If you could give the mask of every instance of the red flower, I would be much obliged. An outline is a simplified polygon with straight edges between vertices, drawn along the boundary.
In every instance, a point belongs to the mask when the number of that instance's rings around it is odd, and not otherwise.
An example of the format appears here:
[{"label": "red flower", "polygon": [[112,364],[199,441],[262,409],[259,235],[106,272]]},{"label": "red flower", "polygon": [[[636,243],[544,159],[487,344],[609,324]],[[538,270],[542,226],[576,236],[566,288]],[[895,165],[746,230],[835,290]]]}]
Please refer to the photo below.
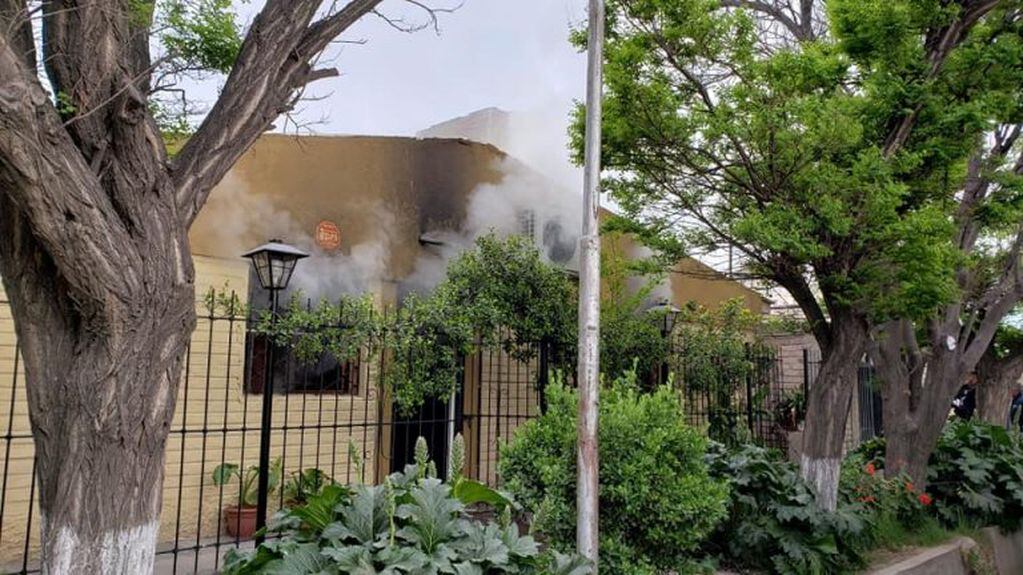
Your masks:
[{"label": "red flower", "polygon": [[868,475],[872,477],[876,474],[876,470],[875,466],[873,462],[870,462],[866,464],[865,471]]},{"label": "red flower", "polygon": [[873,503],[877,500],[872,496],[864,496],[866,497],[862,497],[858,500],[864,503]]},{"label": "red flower", "polygon": [[913,483],[909,482],[907,482],[906,485],[906,490],[909,492],[914,492],[915,490]]},{"label": "red flower", "polygon": [[932,505],[933,501],[932,497],[925,493],[923,493],[918,496],[918,500],[923,506],[927,506]]}]

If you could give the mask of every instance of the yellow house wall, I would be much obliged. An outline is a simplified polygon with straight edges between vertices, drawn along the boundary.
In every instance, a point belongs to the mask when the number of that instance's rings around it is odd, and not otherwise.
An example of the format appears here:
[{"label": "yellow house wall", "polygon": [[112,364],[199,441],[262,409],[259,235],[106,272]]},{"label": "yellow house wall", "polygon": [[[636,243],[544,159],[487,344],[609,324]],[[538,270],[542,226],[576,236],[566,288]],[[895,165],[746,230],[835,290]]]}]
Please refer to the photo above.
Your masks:
[{"label": "yellow house wall", "polygon": [[[244,321],[220,319],[211,322],[200,300],[210,287],[235,289],[243,299],[248,289],[248,264],[243,261],[195,256],[199,321],[194,332],[166,452],[164,495],[159,548],[182,547],[216,538],[221,507],[237,497],[236,484],[222,489],[212,484],[211,471],[223,461],[254,465],[258,459],[262,396],[243,393],[246,342]],[[340,481],[357,481],[349,461],[349,441],[353,442],[365,463],[365,479],[372,482],[377,441],[377,400],[375,390],[363,382],[358,396],[292,394],[274,396],[274,428],[271,457],[283,457],[285,471],[316,466]],[[25,399],[23,370],[16,357],[16,339],[10,310],[0,287],[0,341],[0,434],[9,432],[17,438],[0,444],[0,472],[7,471],[0,538],[0,570],[13,564],[20,569],[30,506],[34,452]],[[38,508],[32,505],[30,556],[38,553]],[[298,431],[295,427],[323,427]]]}]

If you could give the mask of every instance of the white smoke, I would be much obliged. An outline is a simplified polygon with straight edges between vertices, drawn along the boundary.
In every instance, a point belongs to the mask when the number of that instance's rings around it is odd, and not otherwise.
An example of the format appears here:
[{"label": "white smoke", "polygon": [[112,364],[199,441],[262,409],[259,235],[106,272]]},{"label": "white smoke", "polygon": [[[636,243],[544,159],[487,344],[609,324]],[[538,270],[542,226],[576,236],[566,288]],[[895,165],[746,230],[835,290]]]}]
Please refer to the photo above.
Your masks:
[{"label": "white smoke", "polygon": [[350,247],[346,253],[326,251],[318,246],[307,227],[296,221],[291,210],[277,207],[271,197],[261,193],[230,171],[212,194],[195,227],[202,230],[202,241],[220,254],[240,254],[271,238],[282,240],[307,252],[311,256],[297,264],[289,289],[289,293],[299,293],[315,301],[334,298],[341,294],[361,294],[376,288],[380,280],[386,278],[391,258],[392,232],[395,228],[395,215],[380,202],[363,209],[366,217],[374,219],[373,233]]},{"label": "white smoke", "polygon": [[[412,274],[403,280],[407,290],[427,291],[444,279],[448,263],[464,251],[472,248],[477,238],[490,232],[502,237],[526,232],[527,220],[532,222],[533,236],[543,256],[550,258],[554,249],[575,251],[581,226],[581,199],[579,195],[540,175],[516,159],[504,158],[499,167],[503,179],[495,184],[481,184],[472,193],[468,202],[465,221],[458,230],[446,229],[426,230],[424,235],[432,242],[423,247]],[[556,240],[558,247],[551,245]]]}]

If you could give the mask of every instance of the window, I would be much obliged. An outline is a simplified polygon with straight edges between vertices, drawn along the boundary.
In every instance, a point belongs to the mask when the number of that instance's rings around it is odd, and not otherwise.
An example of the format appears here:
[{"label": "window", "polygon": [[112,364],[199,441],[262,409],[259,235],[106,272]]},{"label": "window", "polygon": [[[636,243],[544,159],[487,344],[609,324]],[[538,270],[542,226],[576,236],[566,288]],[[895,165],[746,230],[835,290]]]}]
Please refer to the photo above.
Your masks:
[{"label": "window", "polygon": [[[316,361],[304,361],[294,357],[290,349],[278,346],[274,349],[273,381],[275,393],[358,395],[360,390],[360,363],[358,359],[341,362],[327,354]],[[267,354],[270,343],[268,337],[262,334],[249,334],[249,342],[246,363],[246,389],[248,393],[262,394],[266,384],[266,372]]]},{"label": "window", "polygon": [[519,211],[517,215],[518,221],[518,233],[523,236],[535,241],[536,235],[536,221],[537,219],[535,210],[529,209],[524,209]]}]

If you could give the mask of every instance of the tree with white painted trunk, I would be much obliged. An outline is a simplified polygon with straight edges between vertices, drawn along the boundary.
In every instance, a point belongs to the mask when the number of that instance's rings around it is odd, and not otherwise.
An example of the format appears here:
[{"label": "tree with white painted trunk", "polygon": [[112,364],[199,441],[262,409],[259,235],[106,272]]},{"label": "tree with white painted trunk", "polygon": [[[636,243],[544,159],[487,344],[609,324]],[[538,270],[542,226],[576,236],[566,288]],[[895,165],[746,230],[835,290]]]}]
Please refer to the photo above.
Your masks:
[{"label": "tree with white painted trunk", "polygon": [[890,318],[923,317],[956,298],[954,228],[951,224],[950,201],[960,191],[965,164],[1004,105],[1010,75],[981,73],[986,62],[996,61],[1015,44],[1010,27],[991,33],[1001,20],[1013,21],[1018,2],[991,0],[799,0],[612,0],[608,4],[604,163],[611,174],[605,185],[650,245],[666,252],[698,253],[728,248],[743,256],[743,277],[767,280],[787,290],[802,311],[822,351],[822,367],[809,395],[801,467],[825,507],[834,508],[847,419],[857,381],[857,369],[871,342],[871,326]]},{"label": "tree with white painted trunk", "polygon": [[[314,64],[330,43],[366,14],[378,14],[395,27],[409,29],[399,19],[377,12],[382,0],[266,0],[243,38],[237,34],[225,0],[171,0],[154,6],[153,0],[0,0],[0,274],[10,302],[24,362],[30,416],[37,454],[43,573],[144,573],[151,572],[161,505],[165,441],[174,409],[184,352],[195,323],[193,272],[187,232],[214,185],[271,123],[294,108],[307,84],[338,72]],[[166,120],[166,97],[176,75],[212,70],[228,73],[218,99],[175,156],[169,155],[158,120]],[[413,0],[391,0],[423,11],[425,23],[435,23],[437,9]],[[162,41],[162,54],[150,53]]]}]

